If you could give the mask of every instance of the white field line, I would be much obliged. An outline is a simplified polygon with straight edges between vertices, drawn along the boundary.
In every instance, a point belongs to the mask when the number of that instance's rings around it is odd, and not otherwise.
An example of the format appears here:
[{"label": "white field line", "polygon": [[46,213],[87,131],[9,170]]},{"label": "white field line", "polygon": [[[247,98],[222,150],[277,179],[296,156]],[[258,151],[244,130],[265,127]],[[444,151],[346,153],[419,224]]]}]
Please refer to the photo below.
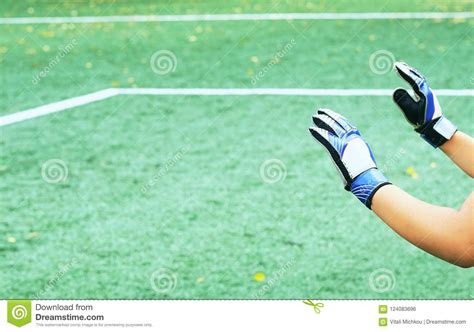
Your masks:
[{"label": "white field line", "polygon": [[68,17],[22,17],[0,18],[0,24],[47,24],[70,23],[102,23],[125,22],[178,22],[201,21],[244,21],[267,20],[370,20],[403,19],[431,19],[474,18],[474,12],[371,12],[366,13],[272,13],[250,14],[215,14],[161,15],[138,15],[116,16],[90,16]]},{"label": "white field line", "polygon": [[83,96],[75,97],[33,108],[23,111],[15,113],[0,117],[0,126],[4,126],[10,124],[19,122],[53,113],[76,107],[82,105],[88,104],[97,101],[101,100],[117,95],[117,91],[114,89],[105,89],[97,92],[84,95]]},{"label": "white field line", "polygon": [[[297,89],[275,88],[257,88],[253,89],[239,88],[235,89],[231,88],[111,88],[92,93],[56,102],[0,117],[0,126],[3,126],[24,121],[30,119],[88,104],[93,102],[102,100],[119,95],[154,95],[171,96],[175,95],[190,96],[249,96],[253,95],[272,96],[392,96],[393,89]],[[474,97],[474,89],[439,89],[434,91],[439,96]]]}]

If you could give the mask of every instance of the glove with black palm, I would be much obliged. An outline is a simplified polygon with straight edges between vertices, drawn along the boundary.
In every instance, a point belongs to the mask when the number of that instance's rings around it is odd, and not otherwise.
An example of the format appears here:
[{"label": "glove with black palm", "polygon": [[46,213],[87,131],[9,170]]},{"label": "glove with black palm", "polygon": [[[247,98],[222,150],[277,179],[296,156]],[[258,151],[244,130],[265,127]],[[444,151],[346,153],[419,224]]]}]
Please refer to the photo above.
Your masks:
[{"label": "glove with black palm", "polygon": [[400,77],[410,84],[414,91],[416,100],[414,100],[406,90],[401,88],[396,89],[393,94],[393,99],[402,111],[409,123],[414,126],[414,130],[419,133],[422,138],[436,148],[442,145],[453,136],[457,129],[447,118],[443,116],[442,111],[436,96],[431,89],[425,77],[415,69],[402,62],[396,62],[395,67],[396,71]]},{"label": "glove with black palm", "polygon": [[378,189],[385,185],[390,184],[383,174],[377,167],[373,154],[369,146],[362,137],[358,129],[351,124],[346,118],[339,114],[328,109],[319,109],[318,114],[313,116],[314,127],[309,128],[313,137],[327,149],[340,173],[346,190],[350,191],[365,205],[370,209],[373,196]]}]

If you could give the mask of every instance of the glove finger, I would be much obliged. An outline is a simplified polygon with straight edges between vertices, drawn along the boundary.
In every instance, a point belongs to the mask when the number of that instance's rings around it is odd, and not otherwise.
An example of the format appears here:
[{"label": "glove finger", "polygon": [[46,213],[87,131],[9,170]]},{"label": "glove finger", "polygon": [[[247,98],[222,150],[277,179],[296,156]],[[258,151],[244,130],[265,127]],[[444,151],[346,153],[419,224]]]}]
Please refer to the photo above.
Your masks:
[{"label": "glove finger", "polygon": [[426,81],[423,75],[420,73],[414,68],[402,62],[395,62],[394,66],[398,75],[408,83],[409,83],[412,88],[413,88],[417,95],[420,95],[420,86]]},{"label": "glove finger", "polygon": [[405,89],[399,88],[394,91],[393,96],[394,101],[402,111],[407,119],[412,125],[416,127],[420,126],[423,122],[424,112],[422,108],[422,101],[415,101]]},{"label": "glove finger", "polygon": [[335,162],[340,161],[341,157],[344,147],[344,142],[339,138],[330,132],[324,129],[317,127],[310,127],[309,130],[313,137],[328,150]]},{"label": "glove finger", "polygon": [[312,136],[321,144],[327,149],[332,148],[332,146],[329,140],[329,135],[331,135],[329,131],[316,127],[310,127],[309,130]]},{"label": "glove finger", "polygon": [[345,117],[340,114],[329,109],[319,109],[317,114],[322,114],[326,115],[334,120],[343,130],[347,132],[348,131],[355,129],[355,128]]},{"label": "glove finger", "polygon": [[313,123],[318,127],[328,131],[335,135],[339,137],[343,136],[342,135],[345,131],[334,119],[325,114],[320,114],[316,115],[313,115]]},{"label": "glove finger", "polygon": [[351,178],[346,168],[341,159],[341,154],[344,147],[343,141],[328,131],[327,130],[315,127],[310,127],[309,130],[312,135],[320,144],[324,146],[329,153],[341,175],[343,179],[344,185],[351,182]]}]

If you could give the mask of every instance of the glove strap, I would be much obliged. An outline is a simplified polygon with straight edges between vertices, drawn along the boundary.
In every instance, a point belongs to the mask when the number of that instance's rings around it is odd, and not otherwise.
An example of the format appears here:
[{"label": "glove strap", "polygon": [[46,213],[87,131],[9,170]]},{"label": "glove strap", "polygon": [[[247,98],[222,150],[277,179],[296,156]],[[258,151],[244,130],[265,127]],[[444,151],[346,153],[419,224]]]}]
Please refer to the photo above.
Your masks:
[{"label": "glove strap", "polygon": [[379,169],[373,168],[362,173],[355,178],[351,185],[350,190],[367,208],[371,209],[372,198],[378,189],[387,184],[391,184]]},{"label": "glove strap", "polygon": [[458,129],[453,123],[443,116],[441,117],[430,121],[430,122],[415,130],[420,133],[420,136],[431,145],[435,148],[439,147],[450,139]]}]

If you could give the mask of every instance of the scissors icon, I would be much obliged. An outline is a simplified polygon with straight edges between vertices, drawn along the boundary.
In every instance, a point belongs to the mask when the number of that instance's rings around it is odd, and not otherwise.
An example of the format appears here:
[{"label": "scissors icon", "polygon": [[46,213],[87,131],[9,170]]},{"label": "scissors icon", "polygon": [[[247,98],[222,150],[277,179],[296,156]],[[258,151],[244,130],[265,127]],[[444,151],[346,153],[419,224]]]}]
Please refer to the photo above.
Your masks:
[{"label": "scissors icon", "polygon": [[310,300],[306,300],[302,303],[312,306],[315,313],[318,314],[322,311],[321,310],[320,308],[324,307],[324,304],[322,303],[314,303],[314,302]]}]

